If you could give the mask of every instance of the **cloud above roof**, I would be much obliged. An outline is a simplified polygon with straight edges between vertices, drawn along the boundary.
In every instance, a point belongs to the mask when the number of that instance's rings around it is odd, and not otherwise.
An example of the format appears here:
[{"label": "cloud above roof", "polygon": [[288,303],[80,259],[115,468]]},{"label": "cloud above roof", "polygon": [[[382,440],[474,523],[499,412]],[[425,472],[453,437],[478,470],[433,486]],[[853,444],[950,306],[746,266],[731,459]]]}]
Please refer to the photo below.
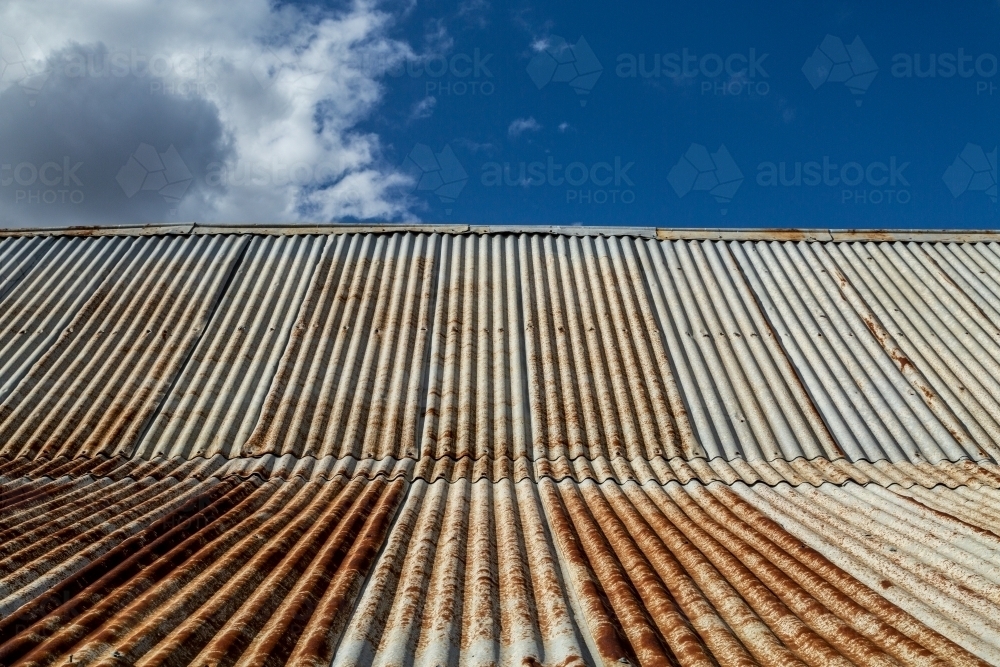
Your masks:
[{"label": "cloud above roof", "polygon": [[[204,3],[185,0],[165,4],[146,1],[89,3],[84,7],[43,0],[32,3],[10,3],[0,9],[4,64],[0,86],[0,226],[37,226],[173,220],[274,220],[406,217],[409,179],[383,158],[380,137],[357,128],[379,105],[383,92],[379,76],[411,54],[408,46],[386,36],[391,17],[362,0],[335,11],[306,10],[255,0],[238,3]],[[135,157],[151,156],[145,165]]]}]

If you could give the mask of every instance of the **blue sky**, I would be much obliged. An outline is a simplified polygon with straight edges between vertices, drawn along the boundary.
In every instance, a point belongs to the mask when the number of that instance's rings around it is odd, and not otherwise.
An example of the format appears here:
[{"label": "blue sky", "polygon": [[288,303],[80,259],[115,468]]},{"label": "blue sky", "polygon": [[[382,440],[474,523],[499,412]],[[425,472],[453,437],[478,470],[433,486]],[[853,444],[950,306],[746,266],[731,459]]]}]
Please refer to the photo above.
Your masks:
[{"label": "blue sky", "polygon": [[[979,62],[983,74],[993,72],[1000,47],[997,3],[967,3],[961,11],[942,3],[931,9],[911,9],[911,3],[765,3],[719,2],[703,3],[645,3],[625,1],[567,8],[566,3],[531,2],[512,9],[495,6],[482,11],[482,24],[455,16],[446,19],[455,41],[452,53],[491,53],[493,95],[438,95],[432,116],[408,121],[407,110],[427,91],[445,90],[446,76],[436,88],[429,77],[394,80],[385,108],[370,123],[400,154],[418,140],[436,149],[449,143],[471,176],[448,217],[443,204],[429,197],[430,217],[478,221],[693,226],[865,227],[996,227],[997,207],[984,192],[966,192],[954,198],[942,176],[968,142],[994,151],[1000,128],[1000,76],[980,77],[973,61],[964,65],[974,76],[922,78],[892,76],[895,54],[920,54],[923,72],[932,54],[994,55]],[[521,162],[546,161],[551,156],[559,163],[634,162],[628,174],[634,186],[622,183],[618,189],[635,192],[614,203],[611,186],[483,186],[483,164],[510,163],[516,180]],[[550,83],[539,90],[526,71],[538,42],[557,35],[574,44],[583,36],[604,68],[588,96],[577,95],[567,83]],[[814,90],[801,68],[829,33],[849,44],[859,35],[879,69],[864,95],[856,96],[843,84],[827,82]],[[713,152],[724,144],[745,178],[728,205],[719,204],[708,191],[690,191],[680,197],[668,181],[669,172],[694,142]],[[821,162],[826,155],[836,165],[897,161],[900,179],[883,184],[878,166],[857,186],[758,185],[759,165],[786,161],[786,176],[794,183],[795,163]],[[412,40],[443,16],[444,2],[419,7],[408,21]],[[692,76],[670,77],[663,54],[686,55]],[[512,136],[506,130],[517,117],[534,119],[539,129]],[[642,56],[648,76],[628,77],[630,63]],[[755,71],[738,76],[752,49],[761,63]],[[731,65],[737,76],[725,73],[725,60],[736,53]],[[853,183],[856,170],[851,166],[846,175]]]},{"label": "blue sky", "polygon": [[[377,220],[504,224],[569,224],[689,227],[996,228],[996,149],[1000,136],[1000,6],[996,0],[914,8],[910,3],[735,3],[499,3],[483,0],[454,3],[247,3],[241,13],[211,1],[194,31],[182,11],[159,17],[152,2],[95,3],[97,18],[45,29],[45,0],[8,9],[0,32],[25,27],[13,40],[25,54],[29,32],[50,75],[38,91],[8,73],[0,94],[0,162],[8,165],[7,182],[18,165],[79,164],[80,202],[41,202],[46,192],[25,166],[20,180],[0,189],[0,225],[52,225],[68,219],[122,223],[182,219],[228,222]],[[163,77],[73,77],[66,64],[137,50],[173,64]],[[181,57],[210,66],[179,67]],[[67,97],[82,111],[67,117]],[[131,27],[149,14],[144,29]]]}]

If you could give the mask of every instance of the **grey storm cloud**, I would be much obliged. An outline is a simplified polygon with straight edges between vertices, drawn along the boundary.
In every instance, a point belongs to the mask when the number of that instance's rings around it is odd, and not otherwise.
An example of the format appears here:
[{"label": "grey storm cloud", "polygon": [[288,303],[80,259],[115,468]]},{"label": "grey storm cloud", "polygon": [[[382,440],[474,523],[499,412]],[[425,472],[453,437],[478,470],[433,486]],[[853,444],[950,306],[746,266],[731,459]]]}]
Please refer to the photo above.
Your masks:
[{"label": "grey storm cloud", "polygon": [[209,164],[224,161],[232,151],[215,105],[199,97],[163,94],[149,76],[92,76],[60,65],[69,62],[101,62],[108,54],[102,45],[75,45],[50,56],[51,73],[37,93],[15,85],[0,93],[0,223],[4,227],[80,225],[163,221],[176,204],[176,198],[161,195],[156,174],[142,180],[133,168],[125,181],[118,176],[136,155],[149,155],[149,146],[167,158],[171,178],[183,166],[192,177],[183,194],[186,198],[208,197],[202,176]]}]

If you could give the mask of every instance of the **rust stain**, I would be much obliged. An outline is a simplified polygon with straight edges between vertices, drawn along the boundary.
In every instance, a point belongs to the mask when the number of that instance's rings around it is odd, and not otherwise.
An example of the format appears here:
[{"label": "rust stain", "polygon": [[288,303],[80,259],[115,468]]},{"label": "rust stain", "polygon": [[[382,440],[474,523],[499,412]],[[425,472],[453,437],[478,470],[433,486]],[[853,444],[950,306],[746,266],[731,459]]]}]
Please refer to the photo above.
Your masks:
[{"label": "rust stain", "polygon": [[960,524],[978,534],[994,539],[1000,539],[1000,531],[991,531],[972,524],[956,516],[933,508],[907,495],[896,493],[897,497],[901,498],[904,502],[915,505],[923,510],[948,521],[955,522]]},{"label": "rust stain", "polygon": [[[922,523],[991,545],[1000,539],[993,504],[972,501],[1000,487],[992,462],[923,467],[845,460],[814,392],[827,390],[794,366],[770,317],[800,317],[784,301],[765,313],[756,289],[727,264],[687,267],[650,255],[659,242],[619,236],[505,235],[444,236],[391,231],[319,236],[308,270],[262,289],[291,312],[281,345],[260,346],[277,324],[233,307],[252,265],[220,278],[256,238],[227,235],[136,239],[81,298],[68,325],[17,321],[9,340],[30,340],[36,329],[52,336],[0,411],[0,665],[90,664],[330,665],[350,654],[357,663],[581,665],[591,661],[631,665],[984,664],[961,645],[1000,659],[1000,647],[933,595],[921,601],[923,623],[910,614],[904,554],[849,563],[850,573],[832,563],[851,540],[834,535],[819,551],[803,545],[801,531],[757,510],[735,492],[809,495],[803,489],[838,484],[916,485],[936,501],[905,500]],[[715,416],[776,395],[737,376],[774,361],[808,423],[836,459],[788,464],[791,441],[766,461],[709,451]],[[922,377],[840,270],[826,266],[873,336],[933,411],[951,409]],[[191,458],[154,459],[129,455],[153,414],[183,423],[159,452],[182,451]],[[920,567],[964,596],[980,595],[961,559],[946,562],[936,551]],[[811,232],[795,230],[768,233],[797,261],[812,261]],[[777,431],[782,414],[744,414],[740,419]],[[759,251],[752,261],[768,286],[779,270]],[[704,300],[720,288],[707,279],[738,281],[721,304]],[[744,326],[748,314],[717,311],[745,307],[759,332],[730,330],[728,320]],[[959,443],[968,442],[960,419],[943,424]],[[733,352],[712,367],[702,355]],[[893,233],[873,231],[866,240],[890,241]],[[191,408],[177,408],[180,395],[197,397]],[[702,324],[683,309],[705,309]],[[238,438],[232,419],[247,420]]]}]

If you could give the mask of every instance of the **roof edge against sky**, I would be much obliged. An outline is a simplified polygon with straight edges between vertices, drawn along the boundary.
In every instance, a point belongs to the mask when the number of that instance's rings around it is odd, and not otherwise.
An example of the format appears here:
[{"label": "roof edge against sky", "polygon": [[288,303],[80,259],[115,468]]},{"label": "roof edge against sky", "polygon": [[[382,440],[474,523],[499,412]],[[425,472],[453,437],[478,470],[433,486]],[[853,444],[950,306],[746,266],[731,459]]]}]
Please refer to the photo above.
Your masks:
[{"label": "roof edge against sky", "polygon": [[457,224],[342,224],[336,223],[280,224],[258,223],[230,225],[187,222],[141,225],[0,229],[0,237],[49,236],[130,236],[240,234],[289,235],[360,233],[390,233],[403,231],[425,233],[470,234],[531,233],[585,236],[623,236],[669,240],[780,241],[877,241],[964,242],[1000,242],[1000,231],[982,230],[923,230],[746,228],[740,229],[708,228],[676,228],[612,226],[554,225],[479,225]]}]

